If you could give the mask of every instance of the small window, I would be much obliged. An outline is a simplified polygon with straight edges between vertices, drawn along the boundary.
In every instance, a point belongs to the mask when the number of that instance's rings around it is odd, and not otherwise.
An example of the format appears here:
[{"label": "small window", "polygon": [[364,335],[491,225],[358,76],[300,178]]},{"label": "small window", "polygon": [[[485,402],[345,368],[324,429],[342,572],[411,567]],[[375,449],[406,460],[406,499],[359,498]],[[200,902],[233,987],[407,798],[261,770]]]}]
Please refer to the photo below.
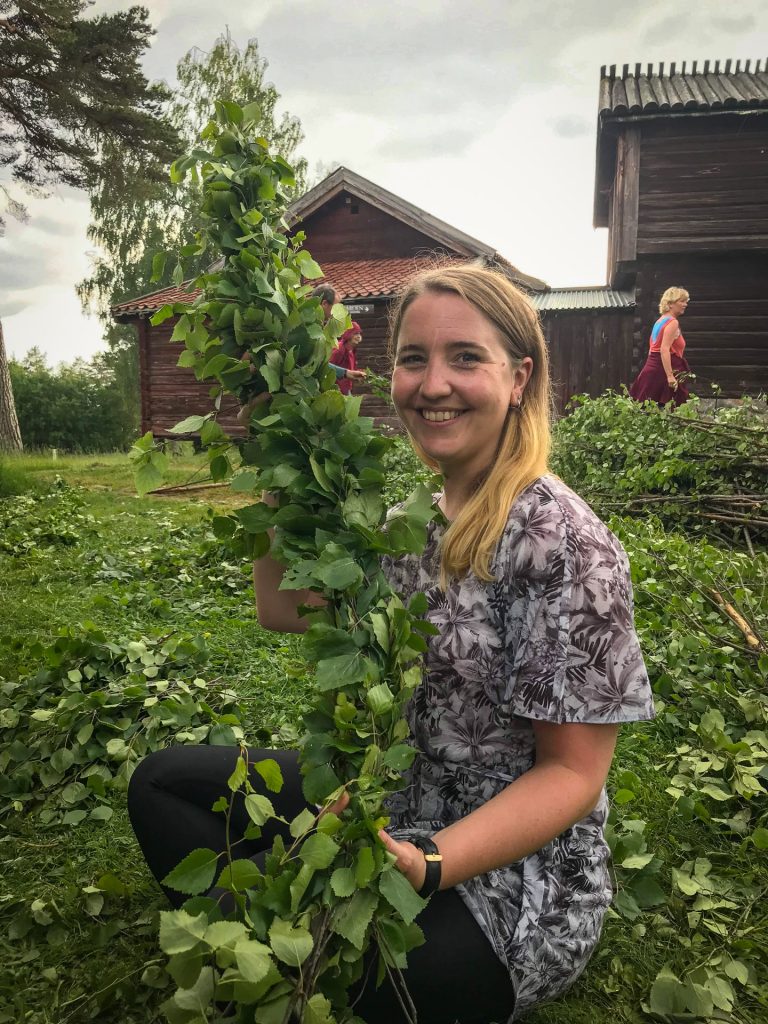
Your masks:
[{"label": "small window", "polygon": [[353,202],[350,206],[350,213],[354,215],[359,213],[359,206],[358,204]]}]

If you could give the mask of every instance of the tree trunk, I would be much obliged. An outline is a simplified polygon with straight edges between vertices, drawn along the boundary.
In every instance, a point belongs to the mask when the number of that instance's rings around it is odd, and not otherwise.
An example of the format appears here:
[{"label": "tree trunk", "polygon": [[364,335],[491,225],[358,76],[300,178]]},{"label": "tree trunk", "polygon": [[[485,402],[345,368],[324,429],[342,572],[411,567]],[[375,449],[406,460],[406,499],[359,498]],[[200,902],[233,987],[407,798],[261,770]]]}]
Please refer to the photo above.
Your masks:
[{"label": "tree trunk", "polygon": [[23,451],[23,445],[17,416],[3,337],[2,323],[0,320],[0,452]]}]

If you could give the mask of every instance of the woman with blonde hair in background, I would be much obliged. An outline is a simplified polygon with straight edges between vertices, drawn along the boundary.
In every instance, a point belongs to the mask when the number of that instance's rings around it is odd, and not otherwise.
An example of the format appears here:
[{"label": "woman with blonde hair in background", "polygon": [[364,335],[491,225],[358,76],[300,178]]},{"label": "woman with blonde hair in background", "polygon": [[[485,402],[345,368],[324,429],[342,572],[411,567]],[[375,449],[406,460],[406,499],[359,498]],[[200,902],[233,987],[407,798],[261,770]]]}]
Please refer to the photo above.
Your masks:
[{"label": "woman with blonde hair in background", "polygon": [[659,304],[660,316],[652,329],[649,341],[649,350],[646,362],[630,389],[630,396],[638,401],[653,401],[664,407],[669,401],[678,406],[688,400],[689,394],[686,382],[691,370],[684,354],[686,343],[680,329],[679,319],[685,312],[690,299],[689,293],[683,287],[669,287],[663,294]]},{"label": "woman with blonde hair in background", "polygon": [[[410,952],[403,978],[421,1024],[500,1024],[565,991],[583,970],[597,943],[611,895],[605,828],[608,806],[604,787],[620,723],[654,717],[652,695],[633,625],[632,594],[627,558],[617,539],[578,496],[548,471],[550,398],[546,347],[536,312],[523,293],[497,272],[464,264],[430,271],[412,280],[394,310],[392,398],[419,456],[442,473],[443,485],[423,555],[384,560],[385,572],[406,601],[417,591],[427,595],[427,618],[437,627],[424,656],[423,678],[405,714],[417,756],[389,807],[390,821],[379,837],[412,887],[430,900],[418,919],[426,943]],[[134,772],[129,798],[132,821],[150,867],[159,879],[197,847],[225,848],[223,818],[210,810],[215,797],[225,791],[238,751],[225,748],[180,746],[153,753]],[[317,597],[311,593],[279,590],[284,568],[267,555],[254,564],[258,618],[268,629],[301,632],[308,627],[296,607]],[[406,1019],[397,993],[386,977],[377,990],[374,950],[353,1004],[355,1015],[370,1024],[398,1024]],[[286,785],[274,804],[287,821],[303,808],[297,754],[256,750],[248,761],[279,757]],[[244,841],[242,848],[257,861],[274,837],[266,832],[261,841]],[[236,806],[229,830],[245,829],[249,818]],[[264,783],[254,770],[251,784],[262,793]],[[344,798],[333,809],[344,814]]]}]

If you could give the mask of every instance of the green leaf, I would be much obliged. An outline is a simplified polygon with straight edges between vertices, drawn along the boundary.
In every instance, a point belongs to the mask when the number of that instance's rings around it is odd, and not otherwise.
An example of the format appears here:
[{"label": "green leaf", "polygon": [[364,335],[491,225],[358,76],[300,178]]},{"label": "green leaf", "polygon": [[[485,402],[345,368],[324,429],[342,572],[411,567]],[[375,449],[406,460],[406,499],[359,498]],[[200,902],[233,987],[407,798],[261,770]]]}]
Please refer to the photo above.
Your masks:
[{"label": "green leaf", "polygon": [[50,758],[50,763],[56,772],[63,773],[74,764],[74,755],[70,749],[65,748],[54,751]]},{"label": "green leaf", "polygon": [[660,905],[666,902],[667,896],[657,881],[652,877],[645,875],[633,880],[631,884],[631,890],[639,907],[646,909],[651,907]]},{"label": "green leaf", "polygon": [[136,489],[141,497],[161,486],[164,480],[164,475],[156,467],[152,462],[145,462],[139,466],[134,475],[134,481]]},{"label": "green leaf", "polygon": [[318,832],[306,838],[297,855],[303,862],[314,869],[323,869],[329,867],[339,852],[339,847],[335,841],[325,834]]},{"label": "green leaf", "polygon": [[195,433],[200,431],[212,414],[205,415],[207,416],[193,415],[188,417],[181,421],[171,428],[170,432],[176,434]]},{"label": "green leaf", "polygon": [[371,847],[367,846],[363,846],[358,853],[355,868],[355,876],[357,885],[361,888],[365,887],[369,884],[373,877],[375,872],[375,862],[374,853]]},{"label": "green leaf", "polygon": [[301,1020],[301,1024],[335,1024],[335,1019],[332,1010],[332,1006],[328,999],[320,993],[316,993],[306,1003]]},{"label": "green leaf", "polygon": [[111,819],[114,813],[112,807],[105,804],[100,804],[92,810],[88,816],[90,820],[106,822]]},{"label": "green leaf", "polygon": [[366,702],[374,715],[381,715],[391,710],[394,706],[394,696],[387,683],[381,683],[370,688],[366,694]]},{"label": "green leaf", "polygon": [[162,951],[168,955],[187,952],[203,940],[208,923],[206,912],[202,912],[194,917],[182,910],[160,912],[160,935],[159,940]]},{"label": "green leaf", "polygon": [[311,812],[308,808],[304,808],[290,823],[289,828],[290,835],[294,838],[299,838],[315,826],[317,816]]},{"label": "green leaf", "polygon": [[282,790],[283,784],[283,776],[278,762],[272,758],[264,758],[251,765],[264,781],[266,786],[271,792],[278,793]]},{"label": "green leaf", "polygon": [[308,803],[320,804],[324,802],[328,796],[340,787],[340,781],[330,765],[325,764],[317,767],[308,772],[303,781],[303,793]]},{"label": "green leaf", "polygon": [[248,772],[246,760],[244,756],[239,756],[236,761],[235,767],[228,780],[228,786],[231,791],[236,792],[246,781]]},{"label": "green leaf", "polygon": [[246,811],[251,820],[256,824],[260,826],[264,825],[270,819],[275,817],[275,810],[273,804],[267,797],[257,794],[247,794],[244,801]]},{"label": "green leaf", "polygon": [[210,849],[202,848],[193,851],[162,880],[163,884],[176,891],[191,895],[196,895],[206,892],[213,886],[218,860],[218,854]]},{"label": "green leaf", "polygon": [[356,892],[352,898],[346,901],[335,911],[332,921],[332,929],[352,943],[358,949],[362,950],[366,938],[367,930],[379,901],[378,896],[369,889],[361,889]]},{"label": "green leaf", "polygon": [[396,771],[403,771],[410,767],[418,752],[415,747],[405,744],[395,744],[387,749],[384,753],[382,759],[382,763],[388,767]]},{"label": "green leaf", "polygon": [[262,873],[256,864],[250,859],[240,858],[233,861],[224,867],[219,877],[218,884],[219,886],[237,891],[243,891],[254,887],[262,876]]},{"label": "green leaf", "polygon": [[276,957],[281,961],[291,967],[298,967],[305,961],[312,951],[314,944],[311,934],[307,929],[299,927],[294,928],[291,923],[276,917],[269,930],[269,939],[270,945]]},{"label": "green leaf", "polygon": [[265,978],[272,964],[270,948],[262,943],[253,940],[243,939],[236,944],[234,950],[235,958],[238,970],[243,980],[256,985]]},{"label": "green leaf", "polygon": [[354,871],[349,867],[339,867],[332,873],[330,881],[331,887],[335,895],[342,898],[351,896],[356,887],[356,880]]},{"label": "green leaf", "polygon": [[231,947],[248,934],[245,925],[240,922],[232,921],[218,921],[210,924],[205,931],[204,940],[213,950],[226,946]]},{"label": "green leaf", "polygon": [[372,664],[364,655],[362,651],[358,651],[354,654],[350,654],[324,659],[318,663],[315,682],[318,689],[322,691],[337,689],[354,683],[361,682],[371,673]]},{"label": "green leaf", "polygon": [[645,867],[653,860],[654,854],[652,853],[645,853],[643,854],[633,854],[628,856],[621,861],[622,868],[630,869],[641,869]]},{"label": "green leaf", "polygon": [[244,124],[251,122],[256,123],[260,122],[262,115],[261,106],[256,100],[245,105],[242,109],[242,120]]},{"label": "green leaf", "polygon": [[686,1003],[684,986],[668,967],[664,967],[657,975],[651,989],[649,1001],[650,1007],[654,1013],[665,1016],[684,1012],[687,1008]]},{"label": "green leaf", "polygon": [[415,918],[427,905],[427,901],[418,895],[406,878],[394,867],[380,875],[379,882],[379,888],[382,895],[400,915],[406,924],[410,924]]},{"label": "green leaf", "polygon": [[325,565],[318,567],[316,575],[328,587],[337,590],[344,590],[359,584],[363,578],[363,571],[356,561],[349,556],[345,556]]}]

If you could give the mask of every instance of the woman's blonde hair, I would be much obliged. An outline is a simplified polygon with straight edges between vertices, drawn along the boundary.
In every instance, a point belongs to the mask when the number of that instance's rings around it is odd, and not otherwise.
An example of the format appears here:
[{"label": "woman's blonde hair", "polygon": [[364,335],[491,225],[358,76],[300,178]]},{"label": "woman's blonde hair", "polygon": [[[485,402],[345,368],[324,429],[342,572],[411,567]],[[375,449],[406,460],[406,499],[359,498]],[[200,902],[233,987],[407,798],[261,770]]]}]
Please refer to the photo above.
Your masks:
[{"label": "woman's blonde hair", "polygon": [[689,293],[681,287],[673,286],[666,289],[661,298],[659,304],[659,312],[662,314],[666,313],[674,302],[683,299],[690,299]]},{"label": "woman's blonde hair", "polygon": [[[550,388],[547,348],[537,313],[527,297],[501,273],[473,264],[441,266],[419,274],[409,282],[393,308],[390,317],[390,353],[394,357],[405,312],[415,299],[428,292],[454,294],[471,304],[493,324],[513,361],[518,365],[526,357],[532,358],[533,368],[519,409],[510,409],[499,443],[494,462],[478,483],[477,488],[445,533],[441,547],[441,581],[444,588],[451,579],[464,577],[470,569],[479,579],[491,580],[490,565],[496,547],[506,526],[510,508],[516,497],[532,482],[547,471],[550,448]],[[413,448],[424,463],[434,470],[440,469],[411,437]]]}]

